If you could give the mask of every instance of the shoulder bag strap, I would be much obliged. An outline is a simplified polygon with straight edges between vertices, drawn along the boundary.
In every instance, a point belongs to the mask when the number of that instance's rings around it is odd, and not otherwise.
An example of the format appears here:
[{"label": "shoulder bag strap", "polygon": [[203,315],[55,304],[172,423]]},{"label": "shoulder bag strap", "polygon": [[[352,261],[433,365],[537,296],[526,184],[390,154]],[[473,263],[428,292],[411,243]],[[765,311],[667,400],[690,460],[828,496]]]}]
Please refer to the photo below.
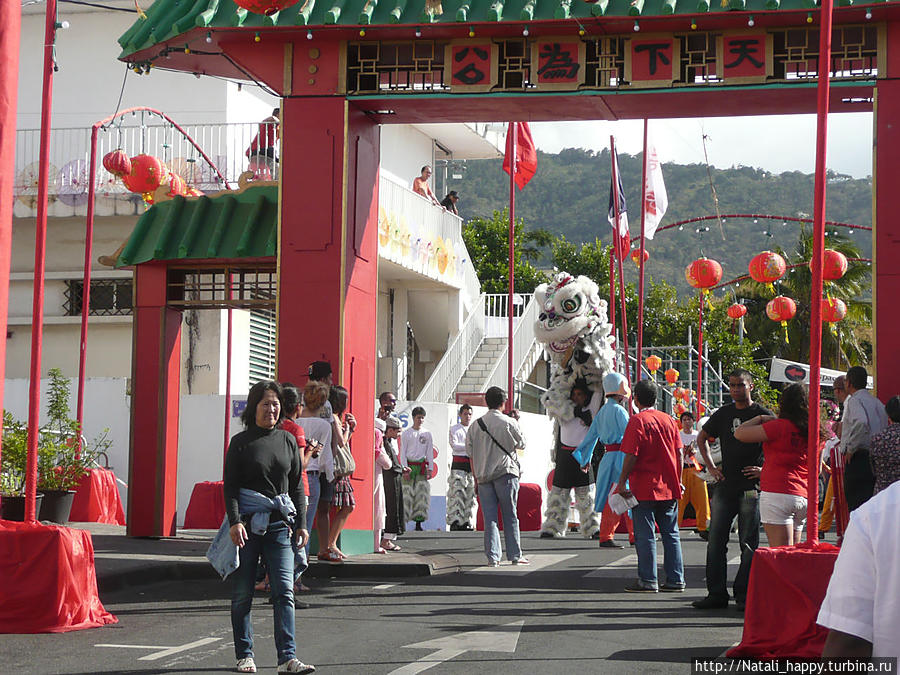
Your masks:
[{"label": "shoulder bag strap", "polygon": [[485,432],[497,447],[498,447],[508,456],[514,461],[518,469],[521,470],[518,460],[515,454],[510,452],[502,445],[498,442],[488,430],[482,418],[478,418],[477,422],[481,430]]}]

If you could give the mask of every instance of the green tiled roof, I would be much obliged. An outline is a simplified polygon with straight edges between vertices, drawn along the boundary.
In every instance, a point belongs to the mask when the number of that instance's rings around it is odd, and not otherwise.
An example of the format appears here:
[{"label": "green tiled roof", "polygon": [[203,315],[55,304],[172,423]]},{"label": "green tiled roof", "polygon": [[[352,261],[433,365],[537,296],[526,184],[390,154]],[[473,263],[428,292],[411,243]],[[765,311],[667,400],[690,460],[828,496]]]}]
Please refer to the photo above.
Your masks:
[{"label": "green tiled roof", "polygon": [[[600,17],[656,16],[715,13],[734,11],[761,12],[776,10],[809,10],[817,7],[815,0],[667,0],[482,0],[443,0],[441,15],[426,8],[426,0],[302,0],[270,16],[252,13],[239,7],[231,0],[156,0],[146,13],[147,19],[138,19],[118,40],[123,50],[121,58],[184,34],[196,28],[208,29],[242,27],[257,29],[273,27],[324,26],[330,25],[351,26],[436,23],[443,24],[509,21],[572,20]],[[836,0],[836,7],[869,4],[858,0]],[[881,0],[886,4],[899,0]]]},{"label": "green tiled roof", "polygon": [[267,185],[247,188],[242,191],[220,193],[211,197],[188,198],[180,197],[153,205],[139,218],[131,235],[117,261],[116,268],[157,260],[172,260],[225,259],[271,257],[276,254],[277,234],[277,186]]}]

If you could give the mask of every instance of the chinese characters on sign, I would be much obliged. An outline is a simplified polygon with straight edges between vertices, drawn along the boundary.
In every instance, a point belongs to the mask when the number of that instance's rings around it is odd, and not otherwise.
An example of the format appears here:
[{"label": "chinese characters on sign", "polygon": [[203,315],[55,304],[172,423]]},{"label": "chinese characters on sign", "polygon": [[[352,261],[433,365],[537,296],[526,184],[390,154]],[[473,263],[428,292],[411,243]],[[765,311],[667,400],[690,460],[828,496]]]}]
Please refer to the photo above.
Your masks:
[{"label": "chinese characters on sign", "polygon": [[672,83],[675,79],[679,57],[679,42],[672,36],[660,36],[641,39],[632,39],[626,57],[626,78],[635,86],[648,86]]},{"label": "chinese characters on sign", "polygon": [[772,65],[771,50],[768,45],[766,32],[751,33],[725,34],[720,40],[718,75],[724,80],[730,82],[741,81],[747,82],[764,80],[772,71]]},{"label": "chinese characters on sign", "polygon": [[448,45],[449,58],[445,60],[450,82],[451,90],[480,91],[487,91],[494,83],[494,73],[496,61],[496,47],[491,41],[479,42],[464,41]]},{"label": "chinese characters on sign", "polygon": [[539,84],[547,82],[554,83],[564,82],[569,83],[578,83],[578,74],[581,65],[578,61],[579,55],[579,43],[575,42],[569,43],[550,42],[539,45],[538,59],[537,78]]}]

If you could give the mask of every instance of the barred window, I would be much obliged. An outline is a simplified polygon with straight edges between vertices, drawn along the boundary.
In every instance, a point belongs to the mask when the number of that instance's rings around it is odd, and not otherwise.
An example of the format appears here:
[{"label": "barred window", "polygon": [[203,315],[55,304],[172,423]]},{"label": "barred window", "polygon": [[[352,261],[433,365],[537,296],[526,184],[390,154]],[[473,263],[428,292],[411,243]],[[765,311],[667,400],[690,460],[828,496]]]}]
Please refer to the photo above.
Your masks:
[{"label": "barred window", "polygon": [[[100,316],[131,315],[133,303],[133,281],[129,279],[104,279],[90,281],[90,302],[89,315]],[[64,309],[66,316],[78,316],[82,314],[83,294],[83,280],[67,280],[66,285]]]}]

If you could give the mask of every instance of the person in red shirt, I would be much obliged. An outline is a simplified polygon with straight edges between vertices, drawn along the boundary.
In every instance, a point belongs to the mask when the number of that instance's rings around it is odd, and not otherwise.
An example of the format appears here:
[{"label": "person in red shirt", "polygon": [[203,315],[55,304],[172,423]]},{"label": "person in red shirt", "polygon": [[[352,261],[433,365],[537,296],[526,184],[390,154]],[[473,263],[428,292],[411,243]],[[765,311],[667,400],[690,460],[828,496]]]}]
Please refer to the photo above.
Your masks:
[{"label": "person in red shirt", "polygon": [[759,415],[741,424],[734,432],[735,438],[741,442],[752,443],[763,442],[764,461],[760,475],[760,494],[759,505],[760,515],[770,547],[792,545],[799,542],[807,515],[807,497],[808,468],[807,461],[808,431],[808,400],[805,385],[791,384],[782,391],[779,397],[779,413],[777,418],[767,415]]},{"label": "person in red shirt", "polygon": [[[651,380],[642,380],[634,386],[634,400],[640,412],[630,418],[620,448],[625,457],[616,491],[626,499],[632,496],[639,501],[632,509],[636,549],[638,557],[638,581],[624,589],[629,592],[655,593],[659,590],[670,592],[683,592],[685,587],[681,546],[678,525],[678,500],[683,495],[680,481],[681,445],[679,426],[672,417],[655,409],[658,387]],[[663,543],[666,583],[659,585],[657,579],[657,566],[654,524],[659,527]]]}]

